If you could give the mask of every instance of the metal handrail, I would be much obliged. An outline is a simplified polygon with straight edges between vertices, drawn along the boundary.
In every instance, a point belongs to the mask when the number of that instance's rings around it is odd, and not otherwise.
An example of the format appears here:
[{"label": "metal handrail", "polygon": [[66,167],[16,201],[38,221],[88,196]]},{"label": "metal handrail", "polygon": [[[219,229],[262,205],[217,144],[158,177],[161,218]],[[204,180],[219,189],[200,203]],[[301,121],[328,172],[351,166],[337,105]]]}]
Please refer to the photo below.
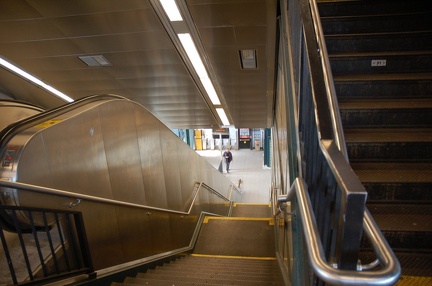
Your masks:
[{"label": "metal handrail", "polygon": [[23,119],[19,121],[13,123],[8,126],[2,130],[0,130],[0,153],[3,153],[3,149],[13,136],[30,126],[34,126],[55,117],[85,105],[91,103],[104,100],[120,100],[118,99],[126,100],[126,98],[117,95],[109,94],[102,95],[94,95],[86,97],[80,99],[66,104],[50,110],[44,111],[40,113]]},{"label": "metal handrail", "polygon": [[75,199],[78,203],[70,203],[68,206],[72,208],[75,205],[77,205],[83,200],[114,205],[131,207],[145,209],[149,209],[154,211],[158,211],[178,214],[185,215],[189,215],[191,211],[201,187],[204,186],[209,189],[217,195],[227,201],[230,200],[215,190],[208,186],[202,182],[200,183],[196,182],[197,188],[190,206],[187,211],[179,211],[155,207],[132,203],[121,201],[98,197],[93,196],[84,194],[80,194],[56,189],[18,182],[13,182],[2,180],[0,180],[0,186],[11,188],[21,189],[45,194],[56,195]]},{"label": "metal handrail", "polygon": [[316,0],[310,0],[311,15],[313,20],[313,24],[316,32],[317,43],[318,43],[320,57],[323,69],[323,74],[326,91],[330,105],[330,113],[332,122],[333,132],[335,142],[339,149],[348,161],[348,155],[343,130],[335,88],[334,84],[333,75],[326,46],[318,8]]},{"label": "metal handrail", "polygon": [[299,207],[300,218],[302,222],[308,253],[309,262],[315,273],[322,280],[333,285],[391,285],[398,281],[400,273],[400,266],[394,254],[373,220],[369,212],[365,211],[364,229],[367,236],[371,241],[376,252],[384,268],[373,272],[362,272],[351,270],[342,270],[334,268],[331,264],[326,261],[325,255],[314,215],[313,214],[311,202],[308,194],[306,184],[302,178],[296,178],[288,193],[278,197],[278,203],[279,205],[292,199],[296,195]]}]

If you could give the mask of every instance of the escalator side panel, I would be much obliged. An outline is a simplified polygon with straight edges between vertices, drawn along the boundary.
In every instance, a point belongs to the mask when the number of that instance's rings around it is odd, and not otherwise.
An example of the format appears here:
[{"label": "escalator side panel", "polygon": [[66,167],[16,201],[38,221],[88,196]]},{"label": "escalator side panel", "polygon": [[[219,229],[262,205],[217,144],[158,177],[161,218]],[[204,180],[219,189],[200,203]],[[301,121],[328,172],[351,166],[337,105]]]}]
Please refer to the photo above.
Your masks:
[{"label": "escalator side panel", "polygon": [[147,205],[157,206],[161,207],[166,205],[167,200],[165,192],[156,192],[153,190],[165,189],[164,168],[160,162],[162,162],[162,151],[160,147],[160,141],[161,127],[159,121],[148,113],[144,113],[138,109],[135,109],[135,119],[138,139],[139,153],[141,157],[141,162],[140,162],[143,175],[145,198]]},{"label": "escalator side panel", "polygon": [[182,144],[182,142],[169,140],[169,138],[171,131],[167,130],[161,131],[160,141],[162,153],[163,166],[164,170],[165,178],[165,184],[167,196],[167,207],[171,209],[178,209],[182,207],[182,199],[181,192],[178,191],[181,185],[180,180],[180,174],[179,170],[181,169],[178,152],[178,147],[179,143]]},{"label": "escalator side panel", "polygon": [[[32,184],[55,188],[62,190],[80,193],[91,194],[95,196],[107,198],[113,198],[109,175],[107,171],[108,167],[98,111],[97,109],[90,109],[69,120],[64,120],[48,128],[42,130],[36,134],[26,146],[22,153],[18,168],[17,177],[17,181]],[[44,165],[38,166],[42,161]]]},{"label": "escalator side panel", "polygon": [[146,205],[147,204],[144,193],[143,176],[140,163],[140,152],[137,139],[137,132],[134,115],[134,107],[127,101],[122,101],[115,104],[105,104],[98,107],[100,121],[103,140],[108,167],[109,178],[112,190],[112,199]]}]

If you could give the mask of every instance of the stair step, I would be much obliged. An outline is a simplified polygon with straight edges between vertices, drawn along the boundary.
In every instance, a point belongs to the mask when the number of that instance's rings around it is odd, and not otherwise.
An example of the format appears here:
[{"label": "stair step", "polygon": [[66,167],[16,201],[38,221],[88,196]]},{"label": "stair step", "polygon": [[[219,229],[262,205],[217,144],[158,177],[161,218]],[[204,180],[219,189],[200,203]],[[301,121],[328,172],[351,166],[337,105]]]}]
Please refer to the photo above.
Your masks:
[{"label": "stair step", "polygon": [[179,272],[170,272],[164,271],[154,272],[140,273],[135,277],[138,278],[159,279],[162,280],[167,279],[171,280],[194,279],[206,279],[229,280],[246,281],[250,281],[271,282],[274,278],[268,275],[254,276],[245,274],[240,272],[234,273],[236,272],[213,271],[210,267],[205,269],[196,269],[195,272],[185,272],[187,273]]},{"label": "stair step", "polygon": [[428,205],[420,205],[416,204],[412,205],[399,205],[377,204],[368,204],[368,209],[381,230],[390,246],[395,250],[399,249],[403,250],[408,249],[413,252],[432,252],[430,248],[430,243],[432,240],[432,206]]},{"label": "stair step", "polygon": [[431,183],[421,183],[417,182],[409,183],[394,182],[386,183],[380,182],[372,183],[368,183],[364,182],[363,184],[368,193],[368,197],[367,198],[368,202],[373,202],[377,203],[383,201],[394,203],[414,203],[432,204],[432,198]]},{"label": "stair step", "polygon": [[429,130],[418,130],[421,128],[432,127],[432,99],[419,99],[417,100],[340,100],[339,105],[342,123],[346,132],[353,128],[405,128],[409,127],[416,128],[420,133]]},{"label": "stair step", "polygon": [[432,162],[432,150],[431,146],[432,140],[432,131],[428,129],[421,130],[403,129],[351,129],[345,131],[345,137],[347,148],[349,158],[351,162],[380,162],[384,161],[391,162]]},{"label": "stair step", "polygon": [[[389,14],[358,16],[360,15],[350,16],[343,16],[321,17],[322,27],[325,35],[347,34],[369,33],[372,32],[376,33],[379,32],[381,33],[396,32],[419,31],[432,30],[432,24],[430,20],[432,17],[432,11],[423,11],[411,14]],[[411,21],[414,16],[417,21]]]},{"label": "stair step", "polygon": [[256,270],[252,269],[237,268],[219,267],[186,267],[162,266],[164,267],[159,267],[153,270],[150,270],[146,273],[151,273],[155,271],[160,271],[161,274],[166,275],[174,276],[183,275],[187,275],[188,277],[192,277],[198,273],[203,271],[210,275],[219,275],[223,274],[228,276],[231,275],[237,275],[240,273],[245,276],[251,277],[259,279],[269,277],[267,276],[277,274],[273,267],[273,269],[268,269],[264,271],[261,269]]},{"label": "stair step", "polygon": [[267,243],[274,240],[273,220],[266,218],[224,218],[206,217],[200,231],[200,235],[195,246],[194,254],[216,255],[227,256],[252,257],[275,257],[275,252],[274,243]]},{"label": "stair step", "polygon": [[193,254],[180,260],[176,260],[175,262],[180,261],[182,265],[190,264],[205,265],[220,265],[232,267],[237,267],[239,266],[256,268],[257,267],[266,268],[270,268],[274,267],[276,259],[262,259],[258,258],[250,259],[252,258],[232,257],[228,258],[224,257],[215,256],[199,255]]},{"label": "stair step", "polygon": [[334,76],[342,75],[363,74],[402,74],[408,70],[412,73],[421,73],[430,72],[430,68],[432,65],[432,51],[415,51],[413,52],[399,52],[363,53],[333,54],[329,56],[332,72]]},{"label": "stair step", "polygon": [[187,269],[204,269],[210,267],[216,271],[225,271],[229,272],[236,271],[240,271],[243,273],[253,273],[261,275],[262,274],[273,272],[275,271],[274,265],[270,266],[243,266],[238,264],[234,265],[213,264],[209,264],[204,266],[199,264],[193,263],[186,263],[182,262],[181,264],[169,265],[165,265],[155,269],[160,269],[163,271],[174,271],[178,270],[183,271],[187,271]]},{"label": "stair step", "polygon": [[[411,50],[410,51],[432,50],[432,31],[415,31],[417,32],[381,33],[349,34],[337,35],[326,35],[325,38],[327,50],[329,54],[338,53],[369,52],[378,52],[401,51]],[[408,37],[410,40],[406,41]]]},{"label": "stair step", "polygon": [[347,76],[335,76],[334,81],[337,97],[342,100],[349,99],[410,99],[429,98],[431,97],[432,83],[432,76],[428,75],[420,74],[400,76],[394,75],[380,75],[371,75],[355,76],[351,75]]},{"label": "stair step", "polygon": [[422,164],[418,163],[387,163],[377,162],[373,163],[369,162],[367,163],[351,163],[352,168],[363,183],[380,183],[378,182],[387,183],[423,183],[432,184],[432,165],[427,163]]},{"label": "stair step", "polygon": [[391,0],[382,0],[378,1],[374,0],[364,1],[346,1],[324,0],[318,0],[319,13],[321,17],[340,16],[346,16],[353,15],[351,16],[378,15],[390,15],[406,13],[416,13],[426,11],[430,11],[432,8],[432,3],[427,0],[397,1]]},{"label": "stair step", "polygon": [[234,259],[229,258],[192,256],[185,256],[169,262],[161,266],[158,266],[154,269],[150,269],[145,273],[139,273],[134,277],[127,277],[123,283],[118,283],[112,284],[113,286],[128,285],[154,285],[158,286],[163,285],[174,285],[178,286],[185,285],[202,285],[206,284],[211,285],[282,285],[279,268],[276,260],[258,260],[238,258]]},{"label": "stair step", "polygon": [[251,218],[255,217],[260,218],[268,218],[272,217],[272,212],[271,205],[269,204],[253,204],[235,203],[232,212],[231,216],[234,217],[247,217]]},{"label": "stair step", "polygon": [[[426,273],[430,273],[430,269],[432,269],[432,254],[423,254],[407,252],[397,252],[396,255],[399,261],[401,266],[402,272],[401,282],[419,282],[423,281],[424,282],[428,281],[432,282],[432,277],[425,277],[424,274]],[[366,264],[371,262],[376,259],[376,254],[372,251],[363,251],[360,258],[362,264]],[[422,284],[417,284],[413,283],[411,284],[401,284],[404,285],[431,285],[426,283]],[[422,279],[416,280],[411,277],[415,276]],[[395,285],[400,285],[399,283]]]},{"label": "stair step", "polygon": [[135,278],[129,277],[125,279],[124,285],[158,285],[170,286],[174,285],[178,286],[185,285],[255,285],[259,286],[264,285],[281,285],[277,283],[270,281],[256,281],[248,280],[244,281],[242,280],[222,279],[213,277],[211,278],[177,278],[163,277],[163,279],[145,278]]}]

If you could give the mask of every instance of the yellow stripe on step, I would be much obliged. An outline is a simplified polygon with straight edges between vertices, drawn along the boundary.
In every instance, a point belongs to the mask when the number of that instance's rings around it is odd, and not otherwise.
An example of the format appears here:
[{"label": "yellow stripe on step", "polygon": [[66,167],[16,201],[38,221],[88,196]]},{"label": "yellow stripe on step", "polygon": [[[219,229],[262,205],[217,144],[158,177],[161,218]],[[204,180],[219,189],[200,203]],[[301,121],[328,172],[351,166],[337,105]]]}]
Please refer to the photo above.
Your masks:
[{"label": "yellow stripe on step", "polygon": [[220,217],[206,216],[203,221],[203,223],[208,223],[209,220],[222,220],[241,221],[268,221],[269,225],[274,225],[274,219],[272,218],[262,218],[244,217]]},{"label": "yellow stripe on step", "polygon": [[191,256],[198,257],[217,258],[236,259],[240,259],[257,260],[261,260],[272,261],[277,259],[274,257],[259,257],[241,256],[236,256],[218,255],[199,254],[191,254]]},{"label": "yellow stripe on step", "polygon": [[234,207],[243,205],[252,206],[264,206],[271,207],[271,204],[265,204],[249,203],[234,203],[233,205]]}]

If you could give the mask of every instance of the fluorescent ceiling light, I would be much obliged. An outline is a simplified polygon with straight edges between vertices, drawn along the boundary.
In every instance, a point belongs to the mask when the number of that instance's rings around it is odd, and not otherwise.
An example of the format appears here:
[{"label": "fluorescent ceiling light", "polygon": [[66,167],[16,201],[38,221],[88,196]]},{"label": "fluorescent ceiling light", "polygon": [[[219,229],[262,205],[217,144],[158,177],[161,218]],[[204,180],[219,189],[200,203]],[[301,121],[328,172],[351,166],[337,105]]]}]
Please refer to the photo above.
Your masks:
[{"label": "fluorescent ceiling light", "polygon": [[220,100],[210,79],[201,58],[191,37],[189,33],[184,33],[180,34],[177,34],[190,60],[208,95],[213,105],[221,105]]},{"label": "fluorescent ceiling light", "polygon": [[230,123],[223,108],[216,108],[216,110],[224,126],[229,126],[230,124]]},{"label": "fluorescent ceiling light", "polygon": [[12,64],[2,58],[0,58],[0,65],[19,75],[24,78],[39,86],[57,96],[68,102],[73,102],[74,100],[56,89],[28,73]]},{"label": "fluorescent ceiling light", "polygon": [[200,78],[201,81],[211,101],[213,105],[219,105],[221,104],[218,96],[211,81],[208,77],[204,78]]},{"label": "fluorescent ceiling light", "polygon": [[162,5],[162,6],[170,20],[171,21],[183,21],[183,19],[178,8],[176,3],[175,0],[160,0],[160,2]]},{"label": "fluorescent ceiling light", "polygon": [[192,39],[192,38],[189,33],[180,33],[182,34],[178,34],[178,36],[185,50],[195,69],[199,77],[208,77],[208,75],[200,56]]}]

